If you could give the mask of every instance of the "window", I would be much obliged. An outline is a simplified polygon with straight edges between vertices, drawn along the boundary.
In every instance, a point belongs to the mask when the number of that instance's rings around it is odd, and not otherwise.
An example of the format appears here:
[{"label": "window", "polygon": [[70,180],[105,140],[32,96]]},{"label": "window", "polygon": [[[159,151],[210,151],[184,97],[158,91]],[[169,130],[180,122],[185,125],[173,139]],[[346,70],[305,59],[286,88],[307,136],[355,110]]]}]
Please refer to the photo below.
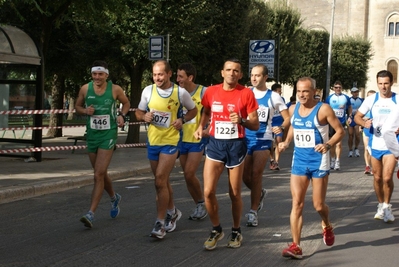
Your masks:
[{"label": "window", "polygon": [[396,60],[391,60],[388,62],[387,69],[387,70],[391,72],[393,75],[393,83],[397,83],[398,73],[398,64]]},{"label": "window", "polygon": [[389,24],[388,36],[393,36],[394,34],[394,24],[395,23],[391,22]]},{"label": "window", "polygon": [[398,13],[394,13],[388,18],[387,23],[387,36],[393,36],[391,37],[398,36],[399,36],[399,15]]}]

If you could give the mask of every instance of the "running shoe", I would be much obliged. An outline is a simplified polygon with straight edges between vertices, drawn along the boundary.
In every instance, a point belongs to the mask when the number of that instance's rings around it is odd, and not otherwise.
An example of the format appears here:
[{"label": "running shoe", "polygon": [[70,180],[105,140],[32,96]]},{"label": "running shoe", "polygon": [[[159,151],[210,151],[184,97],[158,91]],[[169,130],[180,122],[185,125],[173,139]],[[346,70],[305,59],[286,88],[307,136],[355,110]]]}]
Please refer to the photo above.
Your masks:
[{"label": "running shoe", "polygon": [[111,201],[111,209],[110,214],[111,218],[116,218],[118,215],[120,211],[119,205],[121,201],[121,194],[120,196],[117,192],[115,195],[116,196],[116,200],[115,201]]},{"label": "running shoe", "polygon": [[340,162],[341,161],[337,160],[335,162],[334,170],[340,170]]},{"label": "running shoe", "polygon": [[394,222],[395,219],[391,209],[392,205],[390,204],[387,205],[389,206],[383,209],[384,211],[384,222],[385,222],[389,223]]},{"label": "running shoe", "polygon": [[270,170],[274,170],[274,160],[270,160],[270,168],[269,166]]},{"label": "running shoe", "polygon": [[334,169],[335,165],[335,158],[331,158],[330,165],[330,169]]},{"label": "running shoe", "polygon": [[237,231],[232,231],[232,233],[228,236],[231,236],[230,240],[228,242],[227,247],[232,248],[238,248],[242,245],[241,244],[243,238],[241,234]]},{"label": "running shoe", "polygon": [[198,203],[194,211],[190,216],[189,219],[192,220],[201,220],[205,218],[208,214],[205,205],[205,203]]},{"label": "running shoe", "polygon": [[355,157],[360,157],[359,149],[355,149]]},{"label": "running shoe", "polygon": [[245,215],[245,216],[247,219],[247,223],[246,225],[250,227],[254,227],[258,226],[258,218],[257,214],[253,213],[255,212],[250,212]]},{"label": "running shoe", "polygon": [[165,229],[161,222],[157,221],[156,222],[152,231],[151,232],[150,236],[153,237],[160,239],[163,239],[166,234]]},{"label": "running shoe", "polygon": [[94,215],[92,213],[88,212],[88,213],[81,217],[80,221],[84,224],[85,227],[91,228],[93,227]]},{"label": "running shoe", "polygon": [[217,244],[217,242],[223,238],[224,236],[224,235],[223,231],[219,232],[216,230],[212,230],[208,239],[206,240],[204,244],[204,248],[207,250],[212,250],[216,248]]},{"label": "running shoe", "polygon": [[370,166],[366,166],[364,173],[365,174],[371,174],[371,170]]},{"label": "running shoe", "polygon": [[378,207],[376,214],[375,213],[374,219],[381,220],[385,219],[384,218],[385,212],[384,214],[383,204],[381,203],[379,203],[377,207]]},{"label": "running shoe", "polygon": [[164,227],[166,232],[171,232],[175,230],[176,226],[176,222],[180,219],[182,215],[181,211],[176,208],[175,207],[175,212],[173,215],[167,214],[165,221],[165,225]]},{"label": "running shoe", "polygon": [[266,189],[264,187],[261,192],[261,196],[257,211],[258,212],[263,208],[264,202],[263,204],[264,199],[267,195],[268,193]]},{"label": "running shoe", "polygon": [[279,162],[273,161],[271,163],[270,170],[275,170],[276,171],[280,170],[278,163]]},{"label": "running shoe", "polygon": [[302,250],[297,244],[293,242],[289,247],[283,250],[282,255],[283,257],[287,257],[295,259],[302,259]]},{"label": "running shoe", "polygon": [[349,151],[348,157],[353,157],[353,151]]},{"label": "running shoe", "polygon": [[323,230],[323,239],[324,243],[328,246],[332,246],[334,244],[335,240],[335,236],[333,230],[333,228],[330,224],[328,227],[324,227]]},{"label": "running shoe", "polygon": [[399,170],[398,168],[397,175],[398,180],[399,178]]}]

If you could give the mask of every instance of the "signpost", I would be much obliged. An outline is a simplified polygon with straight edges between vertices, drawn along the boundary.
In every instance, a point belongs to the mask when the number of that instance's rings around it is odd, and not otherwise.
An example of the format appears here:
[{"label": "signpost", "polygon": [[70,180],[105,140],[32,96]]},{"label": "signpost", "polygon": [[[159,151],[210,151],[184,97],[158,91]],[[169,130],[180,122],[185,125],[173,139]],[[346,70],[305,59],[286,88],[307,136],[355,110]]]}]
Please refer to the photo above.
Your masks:
[{"label": "signpost", "polygon": [[249,43],[249,74],[252,68],[257,64],[264,64],[268,69],[268,78],[275,78],[274,72],[275,58],[275,40],[250,40]]},{"label": "signpost", "polygon": [[163,59],[164,57],[164,37],[162,36],[151,36],[149,39],[149,59],[152,60],[156,60]]}]

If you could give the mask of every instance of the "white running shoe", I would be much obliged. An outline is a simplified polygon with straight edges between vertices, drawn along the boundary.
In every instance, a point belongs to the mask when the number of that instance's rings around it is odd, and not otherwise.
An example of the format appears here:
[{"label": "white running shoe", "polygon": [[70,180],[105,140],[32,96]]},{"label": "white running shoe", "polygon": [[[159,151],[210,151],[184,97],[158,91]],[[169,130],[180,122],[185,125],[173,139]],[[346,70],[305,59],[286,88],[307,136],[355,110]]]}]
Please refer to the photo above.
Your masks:
[{"label": "white running shoe", "polygon": [[358,149],[355,149],[355,157],[360,157],[360,154]]},{"label": "white running shoe", "polygon": [[337,160],[335,162],[334,170],[340,170],[340,162],[341,161]]},{"label": "white running shoe", "polygon": [[250,212],[246,214],[245,217],[247,217],[247,223],[246,225],[250,227],[254,227],[258,226],[258,218],[257,214],[254,213],[254,212]]},{"label": "white running shoe", "polygon": [[353,151],[349,151],[348,157],[353,157]]},{"label": "white running shoe", "polygon": [[379,203],[377,207],[378,207],[377,211],[374,217],[374,219],[381,220],[385,219],[384,218],[384,213],[385,215],[383,208],[382,209],[383,204],[381,203]]},{"label": "white running shoe", "polygon": [[205,203],[198,203],[195,209],[193,214],[190,215],[189,219],[192,220],[201,220],[205,218],[208,214],[205,205]]},{"label": "white running shoe", "polygon": [[384,222],[393,222],[395,219],[392,213],[391,207],[393,206],[390,204],[387,205],[389,206],[383,209],[384,215]]},{"label": "white running shoe", "polygon": [[330,168],[333,169],[334,169],[335,165],[335,158],[331,158],[330,164]]}]

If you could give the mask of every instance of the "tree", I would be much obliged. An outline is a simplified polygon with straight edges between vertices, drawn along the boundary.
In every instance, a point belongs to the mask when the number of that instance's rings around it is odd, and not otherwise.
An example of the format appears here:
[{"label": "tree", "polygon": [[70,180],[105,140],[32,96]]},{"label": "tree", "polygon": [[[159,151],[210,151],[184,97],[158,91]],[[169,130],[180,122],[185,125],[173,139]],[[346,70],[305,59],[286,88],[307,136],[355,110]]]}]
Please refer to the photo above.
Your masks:
[{"label": "tree", "polygon": [[368,63],[372,56],[370,41],[366,40],[362,37],[358,36],[346,36],[335,39],[332,46],[332,62],[331,81],[332,85],[337,79],[341,81],[344,89],[349,89],[353,87],[353,83],[356,82],[358,87],[364,87],[367,81],[367,73],[369,64]]}]

